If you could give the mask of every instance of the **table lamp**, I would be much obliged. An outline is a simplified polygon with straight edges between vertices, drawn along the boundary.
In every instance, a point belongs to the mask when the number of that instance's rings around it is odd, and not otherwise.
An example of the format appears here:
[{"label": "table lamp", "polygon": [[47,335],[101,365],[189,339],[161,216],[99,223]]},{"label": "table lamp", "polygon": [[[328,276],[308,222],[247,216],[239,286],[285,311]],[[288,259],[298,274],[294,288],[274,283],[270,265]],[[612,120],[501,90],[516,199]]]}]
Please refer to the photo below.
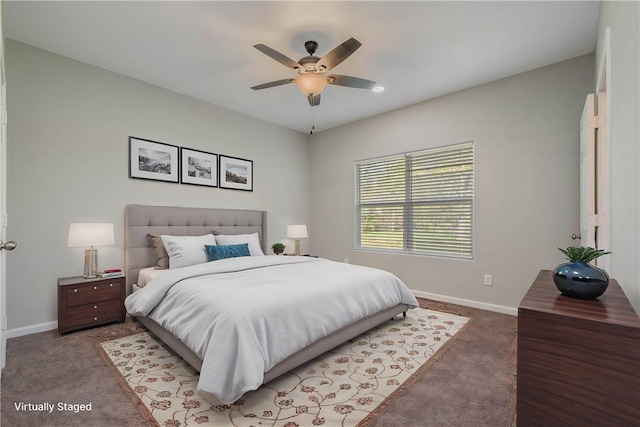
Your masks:
[{"label": "table lamp", "polygon": [[68,247],[85,247],[90,246],[90,249],[85,249],[84,268],[84,278],[86,279],[98,277],[98,251],[93,246],[114,245],[114,231],[112,223],[71,223],[69,228],[68,241]]},{"label": "table lamp", "polygon": [[300,255],[300,241],[299,239],[308,237],[306,225],[289,225],[287,229],[287,238],[295,239],[295,255],[298,256]]}]

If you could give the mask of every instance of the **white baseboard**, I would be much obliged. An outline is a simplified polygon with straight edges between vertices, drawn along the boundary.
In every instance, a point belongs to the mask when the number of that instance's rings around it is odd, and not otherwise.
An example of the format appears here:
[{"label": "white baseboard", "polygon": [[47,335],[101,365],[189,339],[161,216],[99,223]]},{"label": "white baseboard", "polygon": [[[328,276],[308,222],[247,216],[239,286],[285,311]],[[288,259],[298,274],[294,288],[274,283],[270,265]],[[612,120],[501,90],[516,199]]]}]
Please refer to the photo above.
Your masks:
[{"label": "white baseboard", "polygon": [[49,322],[33,325],[11,329],[6,330],[5,334],[7,339],[18,337],[31,334],[53,330],[57,329],[58,325],[56,320],[51,322]]},{"label": "white baseboard", "polygon": [[464,299],[437,294],[414,290],[411,290],[413,294],[417,297],[450,303],[470,307],[516,316],[518,312],[517,308],[515,308],[504,306]]}]

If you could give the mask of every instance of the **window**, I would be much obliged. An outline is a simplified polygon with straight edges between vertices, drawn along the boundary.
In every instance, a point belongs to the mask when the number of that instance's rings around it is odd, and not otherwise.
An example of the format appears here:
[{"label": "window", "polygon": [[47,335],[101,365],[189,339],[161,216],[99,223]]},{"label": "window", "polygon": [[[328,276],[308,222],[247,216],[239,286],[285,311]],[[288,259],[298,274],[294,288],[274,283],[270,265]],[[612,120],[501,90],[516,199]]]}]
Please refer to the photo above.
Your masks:
[{"label": "window", "polygon": [[364,161],[356,162],[356,248],[361,249],[380,250],[471,259],[473,255],[473,142]]}]

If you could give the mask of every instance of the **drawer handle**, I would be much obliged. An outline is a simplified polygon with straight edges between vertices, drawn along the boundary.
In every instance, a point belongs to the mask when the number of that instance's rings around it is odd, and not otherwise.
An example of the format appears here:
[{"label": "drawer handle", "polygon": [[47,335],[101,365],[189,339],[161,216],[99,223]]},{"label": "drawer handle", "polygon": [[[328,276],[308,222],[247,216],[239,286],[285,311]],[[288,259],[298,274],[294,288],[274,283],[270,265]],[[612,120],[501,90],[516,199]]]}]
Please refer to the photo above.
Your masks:
[{"label": "drawer handle", "polygon": [[98,317],[94,317],[94,321],[97,321],[98,319]]},{"label": "drawer handle", "polygon": [[94,286],[93,289],[96,290],[97,290],[97,286]]},{"label": "drawer handle", "polygon": [[98,305],[94,305],[93,308],[96,309],[98,308]]},{"label": "drawer handle", "polygon": [[113,287],[113,284],[108,285],[111,287]]},{"label": "drawer handle", "polygon": [[79,290],[75,289],[72,291],[77,293],[77,291]]}]

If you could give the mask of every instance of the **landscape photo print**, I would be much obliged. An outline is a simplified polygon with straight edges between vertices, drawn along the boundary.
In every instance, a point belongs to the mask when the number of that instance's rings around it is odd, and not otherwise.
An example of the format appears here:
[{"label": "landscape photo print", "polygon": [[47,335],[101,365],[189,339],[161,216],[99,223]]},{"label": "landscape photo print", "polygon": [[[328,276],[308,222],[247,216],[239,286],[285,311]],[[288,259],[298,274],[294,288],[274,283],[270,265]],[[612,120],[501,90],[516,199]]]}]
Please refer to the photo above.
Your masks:
[{"label": "landscape photo print", "polygon": [[179,158],[178,147],[169,144],[133,137],[129,137],[129,178],[156,180],[177,183],[179,180]]},{"label": "landscape photo print", "polygon": [[219,187],[223,188],[247,191],[253,191],[253,162],[249,160],[221,155],[219,157]]},{"label": "landscape photo print", "polygon": [[186,184],[199,185],[204,186],[217,187],[217,181],[218,177],[217,170],[217,154],[186,148],[180,148],[181,162],[181,183]]}]

